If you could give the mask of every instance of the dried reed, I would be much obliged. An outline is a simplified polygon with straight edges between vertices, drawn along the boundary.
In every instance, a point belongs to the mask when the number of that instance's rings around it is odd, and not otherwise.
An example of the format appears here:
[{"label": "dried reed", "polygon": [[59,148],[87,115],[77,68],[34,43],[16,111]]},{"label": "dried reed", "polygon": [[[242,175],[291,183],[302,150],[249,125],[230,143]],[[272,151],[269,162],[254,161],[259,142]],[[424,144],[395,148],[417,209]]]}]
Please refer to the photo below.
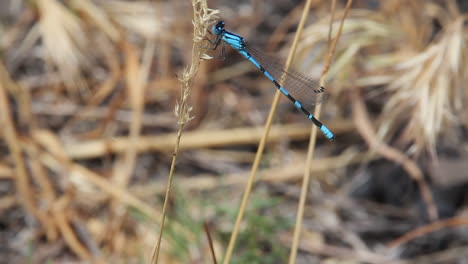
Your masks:
[{"label": "dried reed", "polygon": [[189,98],[195,75],[198,71],[200,63],[203,58],[207,58],[205,51],[201,45],[204,40],[209,28],[217,19],[218,10],[209,9],[205,0],[193,0],[192,2],[194,18],[193,19],[193,26],[194,28],[193,35],[192,58],[191,63],[183,72],[179,79],[181,83],[181,97],[175,108],[175,114],[178,120],[179,127],[178,129],[168,180],[163,207],[160,231],[156,247],[154,249],[151,263],[158,263],[158,260],[168,204],[170,197],[173,178],[177,156],[179,152],[180,140],[184,126],[194,117],[189,116],[192,109],[189,103]]},{"label": "dried reed", "polygon": [[[309,183],[311,174],[312,162],[314,155],[316,141],[317,131],[318,130],[316,126],[312,126],[310,137],[309,144],[301,189],[301,191],[296,218],[296,222],[293,237],[289,259],[289,264],[294,264],[296,261],[297,251],[301,234],[304,211],[307,195],[309,188]],[[332,38],[331,36],[333,29],[334,18],[336,9],[336,0],[331,1],[331,14],[330,19],[327,50],[324,67],[320,79],[320,86],[325,88],[325,79],[329,69],[334,54],[343,29],[343,24],[352,4],[352,0],[348,0],[341,20],[339,29],[332,43]],[[321,105],[316,105],[314,112],[315,116],[319,119],[321,110]]]},{"label": "dried reed", "polygon": [[[250,173],[247,184],[245,188],[240,207],[237,213],[237,216],[225,255],[223,262],[223,264],[228,264],[231,258],[235,245],[240,227],[247,204],[255,179],[260,161],[262,157],[266,142],[268,138],[274,115],[275,115],[279,100],[281,95],[281,91],[276,91],[270,110],[265,126],[264,133],[260,141]],[[312,1],[308,0],[305,4],[297,30],[285,65],[285,69],[288,69],[292,62],[297,48],[306,19],[309,13],[311,2]]]}]

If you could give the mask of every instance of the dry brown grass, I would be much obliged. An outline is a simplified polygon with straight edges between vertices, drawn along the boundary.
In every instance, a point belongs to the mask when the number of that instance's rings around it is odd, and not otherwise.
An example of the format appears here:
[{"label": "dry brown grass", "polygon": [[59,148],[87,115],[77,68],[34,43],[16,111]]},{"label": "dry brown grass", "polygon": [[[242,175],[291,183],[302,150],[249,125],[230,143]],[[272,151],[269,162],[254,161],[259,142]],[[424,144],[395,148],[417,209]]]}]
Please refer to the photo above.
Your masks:
[{"label": "dry brown grass", "polygon": [[[37,263],[71,258],[106,263],[141,261],[148,262],[165,214],[174,215],[179,206],[169,190],[173,184],[192,200],[187,214],[195,223],[209,221],[213,248],[219,258],[227,250],[218,233],[231,231],[232,222],[220,222],[213,209],[225,198],[235,209],[248,173],[245,169],[254,158],[253,147],[261,140],[259,156],[250,175],[260,174],[259,180],[285,192],[286,200],[299,200],[297,185],[305,171],[321,177],[324,183],[314,179],[309,199],[315,207],[305,205],[306,217],[318,221],[323,217],[338,218],[336,211],[348,197],[333,193],[335,183],[350,176],[349,168],[365,167],[369,161],[385,158],[403,166],[418,184],[430,213],[434,217],[434,204],[419,165],[430,164],[445,141],[462,145],[462,127],[468,127],[467,95],[465,85],[467,78],[466,16],[459,11],[454,1],[386,0],[376,9],[350,8],[324,83],[332,96],[322,110],[323,121],[338,136],[335,144],[318,144],[314,155],[324,157],[306,164],[306,146],[290,142],[303,142],[310,138],[309,124],[290,122],[276,124],[266,133],[260,127],[266,116],[265,105],[270,105],[271,97],[261,89],[268,80],[253,77],[243,63],[231,65],[236,59],[227,48],[228,54],[233,60],[199,62],[208,57],[199,49],[215,12],[197,0],[194,25],[190,5],[172,2],[77,0],[34,0],[11,15],[16,20],[1,28],[0,51],[0,123],[1,127],[0,204],[3,224],[11,223],[11,233],[28,237],[24,240],[10,234],[4,235],[23,251],[34,241],[30,259]],[[337,3],[334,18],[330,10],[330,1],[314,1],[310,17],[298,42],[294,65],[309,76],[319,79],[325,64],[323,58],[330,46],[330,36],[336,36],[345,9],[342,2]],[[271,46],[281,58],[293,45],[293,35],[287,33],[299,20],[303,7],[297,6],[288,14],[265,15],[262,5],[242,6],[242,12],[221,4],[225,18],[234,31],[246,37],[264,39],[269,35],[257,30],[271,26],[270,17],[282,17],[274,26],[281,25],[270,37]],[[161,233],[159,263],[182,263],[173,252],[186,250],[187,259],[204,263],[212,260],[206,238],[197,241],[197,226],[180,225],[177,219],[170,218],[170,232]],[[391,258],[391,254],[366,248],[349,232],[342,240],[353,249],[327,244],[323,238],[314,238],[306,227],[297,247],[325,260],[327,256],[377,263]],[[207,195],[222,191],[205,216],[196,201],[200,193]],[[304,121],[299,114],[290,114],[283,110],[275,119]],[[195,242],[187,247],[178,246],[172,230],[177,230],[179,237]],[[291,247],[292,234],[281,234],[284,247]],[[404,241],[421,235],[421,230],[401,236]],[[320,232],[333,234],[338,230],[325,226]],[[236,256],[234,234],[230,254]],[[325,185],[329,192],[320,192],[319,184]],[[370,149],[362,152],[363,138]],[[268,118],[271,125],[275,116],[274,109]],[[16,222],[18,214],[29,222]],[[315,239],[321,242],[319,246],[310,244]],[[252,179],[250,192],[256,190]],[[238,223],[244,223],[241,211]],[[436,224],[429,231],[442,227]],[[192,93],[196,100],[189,101]]]},{"label": "dry brown grass", "polygon": [[467,59],[467,54],[465,44],[466,34],[463,28],[465,17],[457,16],[443,25],[443,29],[433,41],[420,52],[406,58],[394,66],[394,72],[398,77],[390,82],[387,90],[389,99],[384,108],[379,131],[384,138],[391,138],[395,132],[395,128],[404,127],[401,140],[411,144],[408,148],[409,154],[418,154],[424,151],[430,151],[434,157],[438,138],[443,135],[448,136],[453,135],[452,128],[457,126],[462,120],[461,114],[466,97],[463,85],[467,79],[464,73]]},{"label": "dry brown grass", "polygon": [[[398,145],[402,147],[411,155],[418,155],[422,152],[430,152],[434,158],[437,141],[441,136],[457,137],[452,131],[464,121],[462,104],[466,99],[466,94],[462,85],[466,77],[464,70],[467,56],[464,44],[466,37],[464,26],[465,17],[458,13],[453,1],[448,1],[445,8],[432,2],[420,2],[405,6],[397,1],[389,1],[383,8],[384,12],[375,12],[360,10],[352,10],[345,26],[342,44],[338,51],[339,55],[330,72],[330,76],[334,76],[331,81],[335,86],[332,92],[340,94],[356,85],[363,87],[387,86],[385,91],[369,91],[370,99],[382,93],[388,98],[380,115],[378,127],[379,137],[386,141],[393,141],[398,137]],[[313,46],[325,47],[326,21],[322,21],[308,28],[306,36],[299,51],[303,54]],[[435,36],[431,36],[436,29],[430,19],[437,20],[443,29]],[[359,53],[367,53],[366,60],[360,60]],[[356,76],[352,86],[349,82],[349,76]],[[420,13],[423,9],[426,13]]]},{"label": "dry brown grass", "polygon": [[81,70],[89,65],[89,44],[82,21],[59,2],[55,0],[38,0],[36,2],[40,18],[38,28],[46,50],[46,54],[50,57],[52,67],[56,66],[61,78],[72,93],[77,89],[85,89],[81,74]]}]

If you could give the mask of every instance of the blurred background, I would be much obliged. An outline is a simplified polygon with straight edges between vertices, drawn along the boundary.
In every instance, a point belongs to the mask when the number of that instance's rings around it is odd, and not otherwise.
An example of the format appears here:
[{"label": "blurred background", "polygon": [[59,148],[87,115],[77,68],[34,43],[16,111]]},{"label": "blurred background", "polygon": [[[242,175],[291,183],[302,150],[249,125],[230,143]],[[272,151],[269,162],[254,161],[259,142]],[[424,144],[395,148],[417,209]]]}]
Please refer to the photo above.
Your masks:
[{"label": "blurred background", "polygon": [[[182,91],[178,77],[192,60],[193,14],[191,1],[57,0],[2,0],[0,7],[0,263],[148,263],[157,239],[165,190],[179,124],[174,112]],[[385,0],[355,0],[350,8],[325,84],[329,97],[323,104],[320,119],[337,135],[334,143],[318,135],[297,263],[468,263],[468,175],[467,46],[466,1]],[[203,224],[208,224],[219,261],[223,256],[275,91],[274,85],[233,49],[226,47],[226,59],[204,60],[190,91],[191,118],[183,131],[159,263],[213,263]],[[287,263],[312,123],[285,98],[281,98],[231,263]],[[215,0],[208,3],[209,8],[218,9],[227,29],[245,37],[250,44],[269,53],[279,61],[286,60],[304,5],[303,1],[231,1]],[[292,67],[312,78],[320,78],[328,46],[331,1],[313,0]],[[337,1],[332,35],[336,34],[346,1]]]}]

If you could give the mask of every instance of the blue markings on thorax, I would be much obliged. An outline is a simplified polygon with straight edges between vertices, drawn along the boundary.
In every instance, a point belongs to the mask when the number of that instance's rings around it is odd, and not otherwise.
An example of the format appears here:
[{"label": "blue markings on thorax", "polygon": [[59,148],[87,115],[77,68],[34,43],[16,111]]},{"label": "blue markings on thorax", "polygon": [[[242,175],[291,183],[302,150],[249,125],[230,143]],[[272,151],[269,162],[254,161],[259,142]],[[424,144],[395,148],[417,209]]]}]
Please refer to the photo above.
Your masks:
[{"label": "blue markings on thorax", "polygon": [[232,47],[237,50],[240,51],[244,49],[244,39],[241,37],[233,33],[225,31],[222,37],[223,42],[224,41]]}]

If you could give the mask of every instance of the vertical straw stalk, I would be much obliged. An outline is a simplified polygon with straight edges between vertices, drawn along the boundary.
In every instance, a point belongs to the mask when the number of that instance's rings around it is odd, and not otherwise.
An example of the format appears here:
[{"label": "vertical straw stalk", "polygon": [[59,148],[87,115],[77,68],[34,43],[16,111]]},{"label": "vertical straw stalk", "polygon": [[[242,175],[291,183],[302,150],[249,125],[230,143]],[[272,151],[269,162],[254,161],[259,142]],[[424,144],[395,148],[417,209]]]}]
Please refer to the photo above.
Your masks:
[{"label": "vertical straw stalk", "polygon": [[[281,93],[278,89],[275,94],[269,114],[265,126],[264,132],[259,144],[246,187],[244,193],[233,230],[230,239],[223,262],[223,264],[228,264],[231,258],[242,220],[253,185],[255,178],[263,153],[272,123],[274,117],[276,112],[279,100],[281,96]],[[311,4],[311,0],[307,0],[304,7],[297,29],[292,46],[285,64],[285,69],[287,70],[293,61],[303,28],[308,15]]]},{"label": "vertical straw stalk", "polygon": [[194,17],[192,22],[194,29],[193,35],[192,56],[191,62],[189,66],[185,68],[179,79],[181,86],[181,97],[175,108],[175,114],[179,125],[168,179],[162,213],[160,232],[158,238],[157,244],[153,252],[151,263],[158,263],[161,242],[163,233],[169,198],[170,198],[173,177],[183,129],[186,123],[192,119],[190,115],[191,109],[189,102],[190,91],[193,84],[194,78],[198,71],[201,60],[208,57],[201,45],[208,31],[209,26],[215,22],[217,18],[218,10],[209,9],[205,0],[193,0],[192,2]]},{"label": "vertical straw stalk", "polygon": [[[304,170],[304,175],[301,189],[301,193],[296,217],[296,221],[291,250],[288,263],[291,264],[295,263],[300,236],[301,233],[304,210],[310,178],[310,173],[312,165],[312,158],[313,160],[317,131],[317,126],[312,125],[308,150],[306,162]],[[324,87],[324,81],[330,66],[337,44],[342,32],[344,22],[353,0],[348,0],[337,34],[333,41],[331,41],[332,25],[333,25],[336,8],[336,0],[331,1],[331,14],[329,28],[328,41],[327,54],[326,54],[324,67],[320,79],[320,85]],[[321,103],[315,106],[314,115],[318,118],[320,117],[321,107]]]}]

